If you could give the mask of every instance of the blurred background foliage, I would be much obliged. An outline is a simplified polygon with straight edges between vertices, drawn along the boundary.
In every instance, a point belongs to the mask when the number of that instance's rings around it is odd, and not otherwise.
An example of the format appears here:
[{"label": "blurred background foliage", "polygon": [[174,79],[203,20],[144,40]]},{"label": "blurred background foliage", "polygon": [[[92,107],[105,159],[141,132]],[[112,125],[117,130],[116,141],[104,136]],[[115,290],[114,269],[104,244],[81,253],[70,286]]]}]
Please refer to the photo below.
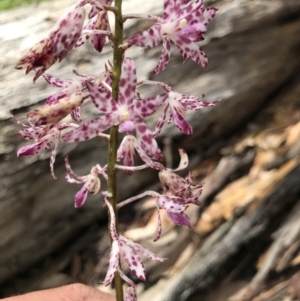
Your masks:
[{"label": "blurred background foliage", "polygon": [[29,4],[36,3],[36,4],[42,2],[47,1],[51,1],[49,0],[0,0],[0,11],[7,10],[21,6],[24,6]]}]

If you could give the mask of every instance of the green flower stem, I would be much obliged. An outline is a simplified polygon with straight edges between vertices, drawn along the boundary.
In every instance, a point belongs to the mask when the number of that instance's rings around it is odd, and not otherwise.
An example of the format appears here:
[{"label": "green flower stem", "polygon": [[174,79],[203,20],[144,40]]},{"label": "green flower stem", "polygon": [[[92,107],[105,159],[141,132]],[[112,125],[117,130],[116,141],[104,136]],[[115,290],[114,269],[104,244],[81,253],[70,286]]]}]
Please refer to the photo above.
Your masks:
[{"label": "green flower stem", "polygon": [[[123,53],[122,49],[119,49],[119,46],[123,44],[123,30],[122,7],[122,0],[115,0],[115,34],[113,42],[113,68],[112,81],[113,79],[112,88],[112,97],[118,102],[119,86],[121,74]],[[117,172],[115,167],[116,163],[117,152],[118,142],[118,126],[113,126],[110,130],[110,137],[108,145],[108,198],[116,214],[116,228],[118,232],[117,206],[116,202],[117,180],[116,176]],[[123,301],[123,283],[121,278],[118,272],[116,272],[114,280],[117,301]]]}]

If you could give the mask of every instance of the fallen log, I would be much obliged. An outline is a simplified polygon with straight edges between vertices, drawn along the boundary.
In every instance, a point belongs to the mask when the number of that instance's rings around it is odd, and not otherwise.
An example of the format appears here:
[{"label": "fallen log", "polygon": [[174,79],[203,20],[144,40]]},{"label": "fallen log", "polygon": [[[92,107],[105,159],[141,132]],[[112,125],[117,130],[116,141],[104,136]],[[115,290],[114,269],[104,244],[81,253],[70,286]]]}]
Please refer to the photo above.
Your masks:
[{"label": "fallen log", "polygon": [[[77,237],[79,233],[94,221],[106,216],[97,197],[90,199],[82,209],[76,211],[73,207],[73,197],[78,187],[67,185],[63,179],[65,171],[63,159],[64,155],[71,152],[71,164],[79,175],[85,175],[95,162],[103,163],[106,159],[106,145],[103,141],[93,140],[86,144],[70,145],[61,145],[56,164],[56,172],[60,180],[55,182],[49,177],[49,154],[28,158],[16,159],[16,151],[24,142],[15,136],[18,126],[9,119],[9,110],[14,108],[16,117],[22,119],[24,112],[39,104],[51,93],[51,89],[42,80],[32,87],[31,78],[13,69],[16,59],[29,47],[47,33],[60,14],[72,1],[51,1],[35,7],[35,20],[32,19],[32,6],[0,15],[1,63],[0,90],[1,120],[0,135],[1,139],[0,184],[1,191],[0,214],[0,282],[6,281],[18,273],[22,272],[64,245]],[[242,128],[256,112],[293,79],[299,68],[299,28],[300,2],[295,0],[266,2],[241,0],[238,4],[236,1],[211,1],[219,10],[219,14],[209,30],[204,48],[209,58],[209,67],[204,71],[191,61],[178,68],[172,66],[154,79],[164,80],[182,93],[191,93],[201,95],[204,91],[208,100],[223,99],[218,106],[204,112],[187,115],[194,128],[195,136],[191,138],[183,137],[175,127],[168,127],[163,131],[161,139],[165,136],[171,137],[173,147],[182,146],[192,155],[204,157],[222,147],[222,139]],[[83,73],[97,73],[111,56],[107,47],[100,57],[85,47],[69,56],[65,62],[52,68],[50,72],[60,77],[70,78],[70,69],[74,68]],[[156,182],[157,178],[155,173],[138,173],[129,178],[120,173],[119,198],[125,198]],[[158,50],[145,50],[144,55],[148,60],[146,65],[140,57],[141,49],[132,54],[138,66],[143,65],[144,75],[151,70],[157,61]],[[156,3],[151,7],[145,7],[161,13],[161,6]],[[172,60],[181,64],[182,57],[174,52]],[[88,106],[85,113],[95,115],[96,111]],[[129,33],[137,23],[133,23],[127,27]],[[128,7],[136,5],[133,0],[128,2]],[[145,95],[153,91],[141,91]]]},{"label": "fallen log", "polygon": [[[209,238],[180,272],[169,280],[162,281],[164,288],[164,294],[157,293],[154,297],[156,301],[168,300],[177,301],[189,300],[196,294],[199,296],[203,290],[207,290],[223,276],[236,266],[235,258],[240,258],[242,250],[247,250],[254,244],[258,243],[261,235],[268,232],[274,226],[273,221],[280,220],[283,212],[290,210],[299,199],[300,187],[297,185],[300,174],[300,166],[295,166],[279,184],[275,191],[266,198],[258,208],[249,214],[233,218],[218,228]],[[141,300],[147,300],[147,295],[153,294],[153,290],[149,290]]]}]

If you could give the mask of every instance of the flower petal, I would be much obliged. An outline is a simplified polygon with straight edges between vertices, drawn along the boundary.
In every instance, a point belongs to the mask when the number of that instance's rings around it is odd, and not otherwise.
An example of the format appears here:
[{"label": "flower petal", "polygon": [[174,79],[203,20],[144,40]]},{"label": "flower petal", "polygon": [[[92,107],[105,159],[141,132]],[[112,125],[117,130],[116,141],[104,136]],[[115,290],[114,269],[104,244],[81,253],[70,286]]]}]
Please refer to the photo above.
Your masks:
[{"label": "flower petal", "polygon": [[81,46],[89,39],[92,34],[89,32],[85,32],[85,30],[89,30],[94,29],[98,19],[98,14],[97,14],[90,18],[88,22],[83,28],[82,32],[75,45],[74,44],[74,48],[80,47]]},{"label": "flower petal", "polygon": [[164,94],[160,94],[156,96],[144,99],[139,101],[133,105],[131,110],[134,112],[135,116],[138,116],[144,118],[149,116],[156,112],[157,108],[161,106],[167,98],[168,95],[165,92]]},{"label": "flower petal", "polygon": [[202,49],[188,38],[183,36],[174,35],[173,37],[172,35],[172,39],[178,48],[183,57],[185,63],[189,58],[191,59],[204,68],[207,66],[208,61],[206,55]]},{"label": "flower petal", "polygon": [[75,108],[73,111],[72,109],[70,116],[71,114],[72,119],[79,123],[83,123],[82,117],[81,114],[81,109],[82,108],[79,107]]},{"label": "flower petal", "polygon": [[170,40],[166,37],[163,37],[163,46],[161,55],[158,63],[154,70],[150,73],[153,74],[157,74],[161,72],[161,71],[165,69],[168,63],[170,58],[171,44]]},{"label": "flower petal", "polygon": [[216,105],[220,100],[217,101],[207,102],[196,101],[198,102],[182,102],[183,107],[187,110],[198,110],[202,109],[206,107],[212,107]]},{"label": "flower petal", "polygon": [[[95,49],[99,52],[101,52],[105,43],[106,39],[106,35],[105,34],[101,34],[93,33],[93,31],[99,30],[108,31],[109,29],[109,25],[107,16],[107,12],[102,10],[96,9],[100,11],[99,12],[91,17],[88,22],[84,27],[80,36],[75,46],[74,45],[75,48],[79,47],[84,44],[87,40],[91,38],[92,44],[93,44]],[[93,9],[93,7],[91,11],[92,13]]]},{"label": "flower petal", "polygon": [[56,62],[58,58],[57,58],[52,49],[52,42],[49,38],[45,38],[36,44],[31,48],[25,54],[18,62],[15,68],[18,69],[22,69],[26,68],[26,75],[33,70],[37,71],[34,77],[34,82],[51,66]]},{"label": "flower petal", "polygon": [[182,149],[179,149],[180,161],[179,166],[173,171],[178,171],[184,169],[188,166],[189,160],[187,153]]},{"label": "flower petal", "polygon": [[155,162],[151,159],[143,148],[143,147],[140,146],[138,141],[136,139],[134,143],[135,147],[135,148],[141,159],[150,167],[156,169],[160,170],[160,163]]},{"label": "flower petal", "polygon": [[131,132],[135,130],[135,123],[133,121],[129,120],[126,120],[122,122],[119,125],[119,130],[118,128],[119,133],[127,132]]},{"label": "flower petal", "polygon": [[49,74],[43,74],[43,78],[45,79],[48,84],[54,87],[66,88],[70,86],[71,85],[73,81],[71,80],[64,80]]},{"label": "flower petal", "polygon": [[[191,5],[191,12],[187,12],[187,13],[186,17],[189,24],[195,24],[200,23],[204,25],[205,26],[207,26],[209,22],[213,19],[216,13],[217,9],[213,7],[209,7],[204,9],[199,7],[199,3],[195,3]],[[198,13],[201,12],[201,14]]]},{"label": "flower petal", "polygon": [[137,137],[139,144],[146,152],[149,156],[158,160],[162,160],[163,156],[158,146],[156,141],[153,136],[152,132],[150,130],[146,125],[146,124],[140,121],[136,121],[136,129]]},{"label": "flower petal", "polygon": [[158,217],[158,228],[157,233],[153,240],[154,242],[159,241],[157,240],[161,237],[162,229],[161,218],[160,214],[160,210],[158,204],[156,204]]},{"label": "flower petal", "polygon": [[162,185],[164,189],[165,190],[169,189],[172,193],[173,194],[177,192],[183,190],[181,189],[186,189],[187,183],[185,179],[174,173],[174,171],[170,169],[164,169],[159,172],[159,177]]},{"label": "flower petal", "polygon": [[69,173],[66,173],[65,177],[67,181],[68,182],[74,184],[80,184],[84,183],[84,180],[83,179],[79,180],[72,178]]},{"label": "flower petal", "polygon": [[152,252],[146,248],[139,244],[135,243],[132,241],[123,236],[120,236],[121,239],[122,237],[122,241],[137,252],[142,254],[146,257],[155,261],[162,262],[163,262],[167,259],[165,258],[163,258]]},{"label": "flower petal", "polygon": [[60,131],[56,128],[52,128],[50,131],[37,142],[33,144],[22,147],[17,153],[18,158],[19,157],[21,156],[34,155],[38,153],[42,150],[48,150],[53,144],[54,143],[59,140],[60,135]]},{"label": "flower petal", "polygon": [[127,283],[128,283],[129,287],[126,289],[124,297],[124,301],[137,301],[137,296],[135,283],[128,277],[125,275],[123,271],[119,268],[118,267],[118,272],[121,278]]},{"label": "flower petal", "polygon": [[104,131],[109,128],[113,125],[115,124],[115,116],[112,114],[107,114],[107,115],[96,118],[88,122],[84,123],[79,127],[69,132],[62,137],[62,140],[66,142],[75,142],[89,140],[97,136],[100,132]]},{"label": "flower petal", "polygon": [[178,108],[174,106],[171,106],[172,116],[175,124],[180,131],[187,135],[191,136],[193,132],[192,128]]},{"label": "flower petal", "polygon": [[44,148],[42,147],[43,143],[44,142],[40,141],[33,144],[27,145],[23,147],[22,147],[18,150],[17,155],[19,157],[23,156],[34,155],[38,153]]},{"label": "flower petal", "polygon": [[135,250],[132,248],[124,241],[122,236],[119,237],[119,242],[122,254],[132,274],[138,278],[143,281],[146,281],[145,269],[143,263],[141,259]]},{"label": "flower petal", "polygon": [[86,85],[90,93],[92,100],[94,104],[101,112],[106,113],[111,113],[117,111],[117,110],[119,106],[116,102],[111,96],[111,92],[102,86],[97,87],[95,84],[88,82],[87,81]]},{"label": "flower petal", "polygon": [[166,20],[177,19],[182,13],[182,11],[185,7],[186,3],[190,2],[190,0],[179,0],[181,1],[175,0],[165,0],[164,3],[164,12],[163,19]]},{"label": "flower petal", "polygon": [[18,136],[21,138],[29,140],[34,140],[36,141],[45,136],[48,131],[49,131],[50,125],[41,125],[43,126],[27,127],[17,132],[17,136]]},{"label": "flower petal", "polygon": [[180,199],[175,197],[173,200],[170,196],[162,195],[157,198],[158,207],[163,209],[169,213],[170,212],[180,214],[185,210],[187,206],[178,202]]},{"label": "flower petal", "polygon": [[194,96],[183,95],[183,97],[180,101],[181,105],[183,106],[185,110],[198,110],[202,109],[206,107],[211,107],[216,105],[220,100],[209,102],[205,102],[199,101],[199,98]]},{"label": "flower petal", "polygon": [[84,186],[90,194],[94,195],[98,193],[100,190],[101,186],[101,182],[99,178],[97,173],[94,172],[94,174],[91,172],[90,174],[86,176],[86,181],[84,185]]},{"label": "flower petal", "polygon": [[141,47],[150,48],[154,47],[158,45],[162,39],[160,31],[161,27],[161,25],[159,24],[155,24],[148,29],[140,33],[134,35],[127,40],[128,43],[137,46]]},{"label": "flower petal", "polygon": [[114,241],[118,241],[119,239],[118,234],[116,228],[116,219],[114,210],[110,202],[105,198],[104,200],[109,210],[110,216],[110,226],[109,224],[110,232],[111,236]]},{"label": "flower petal", "polygon": [[137,301],[137,295],[135,287],[131,287],[131,286],[127,288],[125,292],[124,299],[124,301]]},{"label": "flower petal", "polygon": [[197,24],[187,26],[179,31],[177,31],[177,35],[179,36],[188,37],[189,40],[193,42],[198,42],[204,40],[203,32],[207,31],[206,30],[206,27],[202,24],[201,23],[197,23]]},{"label": "flower petal", "polygon": [[179,213],[167,212],[168,216],[173,223],[177,225],[185,225],[191,228],[191,224],[189,219],[187,215],[184,213]]},{"label": "flower petal", "polygon": [[119,245],[117,240],[113,240],[110,254],[109,265],[107,273],[103,283],[105,286],[109,285],[113,280],[115,273],[117,270],[119,262],[119,258],[120,250]]},{"label": "flower petal", "polygon": [[[67,175],[70,176],[67,179],[68,182],[73,183],[84,183],[84,179],[83,181],[82,177],[78,176],[72,169],[67,155],[65,158],[65,164],[67,171]],[[76,179],[80,181],[78,182],[73,182],[72,180],[72,182],[68,179],[72,179],[70,177],[71,176]]]},{"label": "flower petal", "polygon": [[79,208],[79,207],[83,206],[87,198],[88,192],[88,191],[84,186],[76,193],[75,198],[75,208]]},{"label": "flower petal", "polygon": [[163,108],[162,112],[158,121],[154,132],[153,131],[153,136],[156,137],[159,135],[162,129],[166,119],[169,106],[169,104],[170,103],[166,102]]},{"label": "flower petal", "polygon": [[59,141],[60,133],[61,132],[57,129],[58,132],[51,134],[55,136],[53,136],[54,141],[54,145],[53,149],[51,153],[50,162],[50,168],[51,174],[53,178],[53,179],[57,180],[58,179],[55,175],[54,170],[54,165],[56,157],[57,149]]},{"label": "flower petal", "polygon": [[135,96],[136,84],[136,68],[133,60],[129,58],[124,58],[122,65],[122,71],[120,80],[119,89],[118,103],[122,106],[122,105],[126,105],[128,107],[131,105]]},{"label": "flower petal", "polygon": [[84,21],[85,17],[85,10],[83,6],[74,5],[66,14],[61,17],[50,34],[50,38],[52,41],[52,50],[59,59],[60,62],[75,45],[77,41],[80,36]]},{"label": "flower petal", "polygon": [[[92,43],[96,51],[101,52],[105,44],[107,35],[101,34],[94,34],[92,38]],[[99,30],[110,31],[109,21],[108,19],[107,12],[103,12],[102,14],[100,13],[97,21],[96,28],[97,29]]]},{"label": "flower petal", "polygon": [[133,158],[135,151],[135,137],[131,135],[127,135],[123,138],[122,142],[119,147],[117,153],[117,161],[120,161],[123,157],[123,164],[126,166],[133,166],[134,164],[134,156]]},{"label": "flower petal", "polygon": [[[95,5],[93,5],[91,10],[88,16],[90,20],[93,16],[94,16],[99,13],[101,9],[100,9]],[[101,4],[104,4],[110,6],[112,2],[112,0],[95,0]]]},{"label": "flower petal", "polygon": [[49,104],[57,102],[61,99],[66,97],[69,95],[66,92],[62,91],[56,93],[51,95],[46,99],[45,104],[49,105]]}]

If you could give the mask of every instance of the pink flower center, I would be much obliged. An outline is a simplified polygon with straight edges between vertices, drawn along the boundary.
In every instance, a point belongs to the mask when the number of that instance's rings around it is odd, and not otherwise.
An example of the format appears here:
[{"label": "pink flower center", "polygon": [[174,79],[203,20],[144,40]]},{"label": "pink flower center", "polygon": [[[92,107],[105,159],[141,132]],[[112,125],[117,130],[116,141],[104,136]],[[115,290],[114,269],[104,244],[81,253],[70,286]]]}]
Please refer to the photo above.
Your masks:
[{"label": "pink flower center", "polygon": [[135,123],[133,121],[129,120],[124,120],[126,121],[121,122],[119,126],[119,131],[120,133],[125,132],[132,132],[135,128]]},{"label": "pink flower center", "polygon": [[187,23],[187,21],[186,19],[182,19],[180,20],[173,21],[171,22],[167,22],[161,25],[161,34],[164,35],[171,35],[175,33],[180,30],[181,30],[186,27]]}]

